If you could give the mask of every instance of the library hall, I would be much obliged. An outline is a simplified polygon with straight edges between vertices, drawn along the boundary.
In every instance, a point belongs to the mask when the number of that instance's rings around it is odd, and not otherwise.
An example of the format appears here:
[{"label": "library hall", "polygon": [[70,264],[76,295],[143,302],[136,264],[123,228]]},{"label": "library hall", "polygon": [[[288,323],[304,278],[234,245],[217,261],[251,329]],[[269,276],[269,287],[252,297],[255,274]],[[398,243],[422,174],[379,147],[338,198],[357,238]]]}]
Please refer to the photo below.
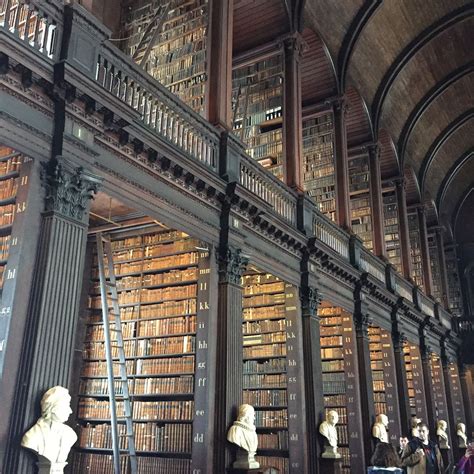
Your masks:
[{"label": "library hall", "polygon": [[474,2],[465,0],[0,0],[0,474],[474,474]]}]

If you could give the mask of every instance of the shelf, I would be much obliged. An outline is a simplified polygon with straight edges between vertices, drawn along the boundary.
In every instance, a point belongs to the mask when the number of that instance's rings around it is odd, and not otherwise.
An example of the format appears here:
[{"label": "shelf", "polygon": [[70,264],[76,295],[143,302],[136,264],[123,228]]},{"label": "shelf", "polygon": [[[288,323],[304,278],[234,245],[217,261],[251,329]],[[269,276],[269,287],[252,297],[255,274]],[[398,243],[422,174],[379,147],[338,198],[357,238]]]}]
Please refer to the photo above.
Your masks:
[{"label": "shelf", "polygon": [[268,386],[263,385],[265,386],[255,386],[243,387],[243,390],[267,390],[271,389],[276,390],[286,390],[287,388],[287,386],[286,385],[282,386],[276,386],[272,387]]},{"label": "shelf", "polygon": [[[146,318],[142,318],[126,319],[121,318],[121,323],[132,322],[147,321],[165,319],[169,319],[183,317],[191,316],[195,316],[198,314],[195,312],[191,313],[184,313],[172,315],[162,316],[158,316]],[[87,325],[103,325],[103,321],[98,322],[88,322]],[[98,312],[102,312],[102,309],[96,309],[92,308],[87,310],[89,311]],[[115,321],[112,319],[108,320],[113,323]],[[138,304],[133,306],[139,306]]]},{"label": "shelf", "polygon": [[[261,292],[249,294],[243,294],[244,299],[245,298],[248,298],[257,296],[268,295],[280,294],[284,294],[284,289],[280,290],[276,290],[267,292]],[[262,285],[266,283],[261,283],[259,284],[254,284],[257,285]]]},{"label": "shelf", "polygon": [[[196,253],[199,251],[195,249],[188,250],[184,250],[157,255],[138,257],[124,260],[120,259],[114,259],[114,265],[124,264],[138,262],[142,262],[160,258],[168,257],[171,256],[188,254],[192,253]],[[155,246],[158,246],[162,244],[151,244],[149,245],[136,247],[130,249],[130,250]],[[113,253],[120,253],[125,252],[129,249],[123,250],[114,250]]]},{"label": "shelf", "polygon": [[[157,374],[127,374],[127,377],[131,380],[138,378],[177,378],[181,376],[195,376],[194,372],[179,372],[181,373]],[[107,379],[107,375],[99,375],[95,376],[81,375],[80,378],[85,379]],[[113,379],[119,380],[121,376],[117,375]],[[86,394],[82,396],[87,396]]]},{"label": "shelf", "polygon": [[251,336],[268,334],[284,332],[286,333],[286,328],[284,329],[279,329],[263,331],[260,331],[252,333],[247,333],[243,332],[243,336]]},{"label": "shelf", "polygon": [[244,306],[241,308],[246,309],[257,308],[268,307],[279,306],[283,306],[287,303],[283,302],[277,302],[279,303],[274,302],[276,303],[267,303],[257,304],[253,304],[249,306]]},{"label": "shelf", "polygon": [[[198,280],[194,279],[192,280],[188,280],[184,281],[176,282],[165,283],[147,286],[136,286],[118,289],[117,287],[117,292],[120,293],[145,289],[156,289],[172,287],[186,286],[196,284]],[[100,293],[92,293],[88,296],[100,296]]]},{"label": "shelf", "polygon": [[[153,359],[179,357],[191,355],[195,355],[195,352],[188,352],[186,353],[167,354],[163,355],[153,355],[131,356],[125,356],[126,361],[127,360],[148,359]],[[106,360],[105,356],[104,358],[83,358],[83,361],[89,362],[96,361],[106,361]],[[115,361],[119,361],[118,357],[114,357],[113,360]]]},{"label": "shelf", "polygon": [[287,357],[286,353],[285,355],[275,355],[263,356],[247,357],[243,357],[244,362],[245,361],[252,360],[260,360],[273,359],[277,359],[286,358]]},{"label": "shelf", "polygon": [[[164,273],[168,272],[172,270],[177,270],[189,268],[198,266],[197,262],[194,263],[178,265],[170,267],[155,269],[143,270],[134,272],[119,274],[114,275],[116,278],[120,278],[128,276],[137,276],[147,274]],[[90,279],[93,281],[99,281],[99,277]]]},{"label": "shelf", "polygon": [[0,175],[0,181],[10,180],[9,179],[20,177],[19,176],[19,171],[12,171],[8,173],[3,175]]},{"label": "shelf", "polygon": [[16,195],[5,199],[0,200],[0,206],[10,205],[11,204],[15,204],[16,200]]},{"label": "shelf", "polygon": [[0,226],[0,236],[4,236],[9,234],[11,233],[13,224],[8,224],[6,225]]},{"label": "shelf", "polygon": [[[123,337],[123,341],[145,340],[146,339],[157,339],[177,337],[186,336],[196,336],[196,332],[184,332],[186,333],[166,334],[143,336]],[[87,343],[88,342],[93,343],[104,343],[106,339],[99,339],[101,340],[93,339],[88,339]],[[112,344],[118,341],[115,340],[111,340]]]},{"label": "shelf", "polygon": [[[142,456],[159,457],[169,457],[187,459],[191,459],[191,453],[179,452],[167,452],[147,451],[137,450],[136,453]],[[79,446],[74,449],[89,452],[98,452],[112,454],[112,449],[104,448],[82,447]],[[128,453],[128,451],[121,449],[121,453]]]},{"label": "shelf", "polygon": [[[132,419],[133,423],[145,423],[152,422],[158,424],[189,424],[194,421],[191,419],[182,420],[174,419]],[[92,424],[93,423],[109,423],[111,422],[110,418],[90,418],[78,417],[79,421]]]}]

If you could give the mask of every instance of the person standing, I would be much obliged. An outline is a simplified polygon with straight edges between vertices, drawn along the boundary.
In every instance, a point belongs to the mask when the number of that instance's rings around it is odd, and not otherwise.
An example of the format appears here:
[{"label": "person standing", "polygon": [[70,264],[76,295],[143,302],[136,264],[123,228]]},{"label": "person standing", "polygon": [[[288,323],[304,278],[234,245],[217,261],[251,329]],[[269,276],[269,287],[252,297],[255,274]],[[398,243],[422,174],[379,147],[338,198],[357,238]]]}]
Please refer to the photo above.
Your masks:
[{"label": "person standing", "polygon": [[409,442],[403,451],[402,456],[402,465],[407,468],[408,474],[443,474],[443,463],[440,451],[436,443],[429,439],[429,427],[425,424],[421,424],[419,427],[419,439],[415,438]]}]

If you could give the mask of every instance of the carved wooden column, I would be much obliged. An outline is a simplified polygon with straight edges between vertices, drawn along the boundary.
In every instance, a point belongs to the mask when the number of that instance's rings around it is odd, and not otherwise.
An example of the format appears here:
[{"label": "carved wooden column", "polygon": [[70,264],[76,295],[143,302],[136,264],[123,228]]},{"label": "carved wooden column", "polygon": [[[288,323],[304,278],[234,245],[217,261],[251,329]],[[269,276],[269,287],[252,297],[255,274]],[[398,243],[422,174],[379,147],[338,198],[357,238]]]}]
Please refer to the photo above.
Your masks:
[{"label": "carved wooden column", "polygon": [[460,453],[458,447],[456,432],[456,426],[457,422],[455,414],[455,408],[453,394],[452,383],[450,373],[450,365],[452,361],[450,357],[447,353],[445,340],[443,341],[441,349],[441,359],[443,383],[445,390],[445,396],[447,408],[449,434],[450,444],[452,449],[453,459],[458,460]]},{"label": "carved wooden column", "polygon": [[214,468],[213,472],[226,472],[226,468],[230,467],[231,457],[231,446],[226,439],[227,432],[232,423],[236,418],[238,408],[242,402],[243,372],[242,295],[241,277],[249,260],[242,256],[240,249],[227,247],[220,249],[218,257],[218,270],[219,274],[218,291],[218,314],[217,327],[214,333],[217,340],[216,367],[215,412]]},{"label": "carved wooden column", "polygon": [[380,156],[378,144],[374,144],[367,147],[369,156],[370,182],[370,190],[372,213],[373,223],[374,253],[378,256],[385,256],[386,252],[385,244],[384,221],[383,212],[382,189],[380,165]]},{"label": "carved wooden column", "polygon": [[375,415],[372,374],[371,367],[368,328],[370,324],[369,314],[369,310],[365,295],[359,282],[354,293],[354,300],[355,304],[354,319],[356,334],[358,369],[358,373],[362,419],[362,432],[360,435],[363,441],[365,465],[370,465],[370,459],[373,453],[372,431],[372,427],[375,421]]},{"label": "carved wooden column", "polygon": [[302,266],[302,284],[300,290],[301,306],[302,310],[304,373],[305,380],[306,416],[306,430],[308,437],[307,442],[308,450],[309,472],[317,474],[321,472],[318,461],[320,457],[320,448],[318,436],[318,431],[319,423],[323,420],[324,408],[324,399],[321,385],[322,373],[320,331],[320,320],[317,311],[320,300],[317,290],[308,285],[307,259],[303,257]]},{"label": "carved wooden column", "polygon": [[231,102],[232,86],[232,50],[233,22],[233,0],[211,0],[209,5],[210,11],[209,17],[210,21],[208,43],[208,85],[206,93],[207,117],[211,123],[228,129],[232,129],[232,106]]},{"label": "carved wooden column", "polygon": [[422,369],[424,386],[425,397],[428,420],[424,420],[428,425],[432,435],[436,433],[436,422],[437,418],[436,414],[434,396],[431,379],[432,379],[431,366],[431,348],[427,343],[425,333],[426,329],[424,327],[420,329],[420,345]]},{"label": "carved wooden column", "polygon": [[334,124],[335,168],[336,194],[336,209],[337,223],[343,228],[347,230],[351,228],[350,205],[349,187],[348,166],[347,136],[345,119],[346,121],[347,106],[344,99],[341,98],[336,100],[332,103],[333,107]]},{"label": "carved wooden column", "polygon": [[399,330],[398,314],[398,309],[396,306],[392,311],[392,334],[391,332],[395,363],[395,372],[397,383],[398,403],[400,414],[400,420],[402,436],[407,436],[410,432],[410,418],[411,420],[406,368],[404,356],[403,345],[406,340],[406,338],[403,333]]},{"label": "carved wooden column", "polygon": [[442,297],[442,302],[445,309],[449,309],[449,293],[447,273],[445,253],[444,246],[443,227],[435,227],[435,233],[437,249],[439,263],[440,273],[440,278]]},{"label": "carved wooden column", "polygon": [[405,179],[401,177],[394,180],[396,192],[400,234],[400,243],[403,275],[407,280],[411,281],[412,269],[412,265],[410,251],[410,244],[406,198]]},{"label": "carved wooden column", "polygon": [[302,182],[302,109],[301,86],[301,70],[302,42],[300,33],[295,33],[283,40],[284,62],[284,87],[283,116],[283,136],[286,183],[292,188],[302,192],[303,187]]},{"label": "carved wooden column", "polygon": [[83,273],[87,234],[89,201],[97,190],[100,180],[78,168],[74,168],[60,156],[58,160],[51,160],[43,170],[43,183],[46,190],[45,209],[42,215],[40,234],[32,290],[29,303],[29,317],[22,345],[22,355],[8,444],[5,466],[5,472],[22,474],[34,472],[34,457],[19,446],[23,434],[39,417],[39,402],[45,390],[56,385],[69,386],[70,370],[72,364],[74,341]]},{"label": "carved wooden column", "polygon": [[420,242],[420,246],[422,261],[423,279],[424,287],[426,294],[432,296],[432,290],[433,286],[431,268],[429,253],[428,242],[428,236],[426,220],[425,208],[422,204],[417,207],[417,212],[419,224]]}]

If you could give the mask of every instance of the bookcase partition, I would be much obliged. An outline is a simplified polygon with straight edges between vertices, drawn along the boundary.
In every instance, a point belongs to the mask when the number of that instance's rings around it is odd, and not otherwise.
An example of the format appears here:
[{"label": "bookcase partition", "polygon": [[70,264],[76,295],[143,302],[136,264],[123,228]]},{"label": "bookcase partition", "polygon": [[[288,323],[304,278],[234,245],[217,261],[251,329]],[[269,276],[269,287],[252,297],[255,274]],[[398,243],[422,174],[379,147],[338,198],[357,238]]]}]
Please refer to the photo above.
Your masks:
[{"label": "bookcase partition", "polygon": [[283,60],[281,52],[246,65],[234,68],[232,81],[233,119],[233,128],[235,133],[245,143],[247,153],[254,159],[280,179],[283,179],[283,144],[282,125],[283,103]]},{"label": "bookcase partition", "polygon": [[303,414],[302,407],[303,380],[302,373],[301,334],[298,293],[295,287],[270,274],[250,269],[242,278],[243,290],[243,402],[253,405],[256,411],[256,423],[259,442],[257,457],[262,466],[278,468],[279,472],[297,473],[304,471]]},{"label": "bookcase partition", "polygon": [[372,215],[370,191],[370,181],[369,158],[366,154],[349,159],[349,180],[350,202],[351,224],[352,231],[360,238],[367,249],[373,250],[373,236]]},{"label": "bookcase partition", "polygon": [[456,362],[449,362],[448,367],[449,379],[449,387],[451,394],[453,406],[452,408],[454,411],[454,419],[455,423],[460,423],[458,422],[466,423],[466,418],[465,414],[461,387],[459,374],[459,370]]},{"label": "bookcase partition", "polygon": [[437,241],[435,233],[429,233],[428,236],[428,248],[431,268],[432,278],[432,295],[438,302],[442,301],[442,292],[441,281],[440,264],[438,254]]},{"label": "bookcase partition", "polygon": [[[207,372],[208,326],[207,322],[210,306],[210,258],[206,245],[179,231],[145,227],[112,235],[114,269],[116,274],[133,417],[136,447],[140,472],[166,472],[189,473],[192,459],[193,466],[205,472],[207,455],[206,432],[208,384],[209,376]],[[97,472],[111,468],[111,436],[104,339],[96,256],[94,254],[89,303],[89,315],[84,346],[78,407],[79,445],[73,462],[73,472]],[[126,425],[119,425],[123,431]]]},{"label": "bookcase partition", "polygon": [[315,117],[303,119],[303,185],[306,192],[314,201],[320,211],[334,221],[336,220],[336,205],[334,141],[334,129],[333,116],[331,112],[326,112]]},{"label": "bookcase partition", "polygon": [[458,317],[462,315],[462,300],[460,279],[459,277],[456,251],[454,247],[445,248],[447,277],[448,281],[448,292],[449,308],[454,316]]},{"label": "bookcase partition", "polygon": [[[431,382],[431,386],[433,390],[433,397],[436,420],[445,420],[449,425],[449,418],[443,372],[440,356],[436,353],[432,353],[430,359]],[[449,408],[453,410],[453,407]]]},{"label": "bookcase partition", "polygon": [[411,416],[415,416],[422,419],[426,424],[428,421],[428,416],[426,404],[426,400],[424,396],[424,390],[423,373],[421,357],[419,346],[405,341],[403,348],[407,379],[408,390],[410,405],[410,412]]},{"label": "bookcase partition", "polygon": [[332,306],[327,302],[323,302],[318,310],[318,314],[321,319],[321,357],[322,361],[324,405],[326,411],[333,410],[338,411],[339,421],[337,427],[339,452],[342,456],[342,473],[347,474],[361,470],[363,464],[362,441],[359,437],[361,430],[361,415],[356,378],[357,369],[356,346],[352,316],[339,307]]},{"label": "bookcase partition", "polygon": [[400,435],[400,415],[397,401],[398,399],[395,376],[395,359],[391,340],[391,336],[389,332],[377,326],[369,326],[369,345],[374,396],[375,414],[386,414],[389,420],[389,432],[390,438],[393,442],[397,442]]},{"label": "bookcase partition", "polygon": [[147,70],[151,75],[192,108],[200,114],[204,111],[207,77],[206,65],[207,61],[208,7],[208,0],[151,0],[143,2],[136,2],[128,1],[126,5],[125,20],[122,27],[123,47],[124,51]]},{"label": "bookcase partition", "polygon": [[14,301],[17,277],[19,270],[21,249],[20,244],[24,232],[25,222],[24,214],[27,207],[29,181],[32,165],[32,160],[8,147],[0,146],[0,296],[1,300],[0,315],[0,376],[3,372],[5,350],[8,343],[8,337]]},{"label": "bookcase partition", "polygon": [[414,213],[408,213],[408,220],[410,244],[410,250],[412,265],[412,277],[415,284],[424,290],[423,277],[423,271],[421,251],[421,244],[419,228],[419,222],[418,215],[415,211]]},{"label": "bookcase partition", "polygon": [[384,225],[385,242],[387,257],[389,261],[400,274],[402,273],[401,258],[400,236],[398,212],[397,198],[395,189],[392,187],[385,187],[383,190],[383,203]]}]

